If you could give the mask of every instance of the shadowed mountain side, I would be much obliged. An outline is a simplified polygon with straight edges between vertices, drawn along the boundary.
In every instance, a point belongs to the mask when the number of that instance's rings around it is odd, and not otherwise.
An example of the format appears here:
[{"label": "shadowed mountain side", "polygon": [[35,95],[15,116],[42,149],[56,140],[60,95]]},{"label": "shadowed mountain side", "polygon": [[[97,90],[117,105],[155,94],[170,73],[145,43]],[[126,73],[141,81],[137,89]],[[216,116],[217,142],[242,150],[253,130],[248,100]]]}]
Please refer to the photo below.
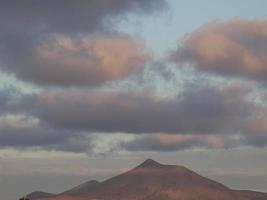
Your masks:
[{"label": "shadowed mountain side", "polygon": [[55,194],[48,193],[40,191],[36,191],[34,192],[33,192],[27,195],[27,198],[31,199],[29,200],[35,199],[46,198],[50,198],[55,196]]},{"label": "shadowed mountain side", "polygon": [[98,181],[94,180],[90,181],[89,181],[82,184],[78,186],[64,192],[58,195],[62,195],[77,196],[83,196],[88,194],[94,191],[100,183]]},{"label": "shadowed mountain side", "polygon": [[44,198],[50,200],[216,200],[267,200],[267,194],[248,191],[234,191],[221,184],[201,176],[194,172],[182,166],[170,165],[164,165],[149,159],[135,168],[127,172],[100,183],[96,181],[91,181],[83,184],[72,189],[50,198]]}]

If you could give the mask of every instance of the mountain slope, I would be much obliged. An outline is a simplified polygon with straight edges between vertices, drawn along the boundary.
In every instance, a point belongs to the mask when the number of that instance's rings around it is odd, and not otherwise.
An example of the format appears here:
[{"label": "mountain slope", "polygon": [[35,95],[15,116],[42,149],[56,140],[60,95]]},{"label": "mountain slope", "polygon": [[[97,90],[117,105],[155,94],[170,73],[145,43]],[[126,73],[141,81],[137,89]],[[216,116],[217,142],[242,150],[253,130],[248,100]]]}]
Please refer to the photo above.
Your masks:
[{"label": "mountain slope", "polygon": [[99,184],[99,182],[95,180],[91,180],[93,181],[89,181],[78,186],[64,192],[58,195],[78,196],[83,196],[88,194],[94,190]]},{"label": "mountain slope", "polygon": [[240,190],[238,191],[234,191],[239,195],[237,196],[244,198],[242,199],[251,200],[263,200],[267,199],[267,194],[262,192],[248,191],[242,190],[244,191]]},{"label": "mountain slope", "polygon": [[168,165],[164,165],[156,162],[150,159],[135,168],[127,172],[100,183],[96,181],[90,181],[51,198],[45,198],[51,200],[216,200],[267,200],[267,194],[248,191],[234,191],[221,184],[201,176],[194,172],[182,166]]}]

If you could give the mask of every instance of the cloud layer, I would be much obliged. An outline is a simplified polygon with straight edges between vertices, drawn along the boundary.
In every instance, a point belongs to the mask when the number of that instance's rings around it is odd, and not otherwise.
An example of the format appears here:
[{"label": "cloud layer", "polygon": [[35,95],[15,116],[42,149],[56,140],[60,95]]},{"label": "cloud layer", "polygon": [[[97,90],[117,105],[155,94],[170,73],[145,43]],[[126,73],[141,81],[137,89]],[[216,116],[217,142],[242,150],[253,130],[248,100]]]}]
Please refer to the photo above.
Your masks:
[{"label": "cloud layer", "polygon": [[235,134],[233,135],[182,135],[158,134],[147,134],[145,135],[137,136],[133,139],[128,141],[124,141],[120,142],[120,147],[129,151],[149,151],[164,152],[179,151],[193,149],[229,149],[233,148],[250,146],[251,147],[258,147],[262,148],[267,146],[267,136],[265,135],[258,136],[242,135]]},{"label": "cloud layer", "polygon": [[[38,93],[29,95],[17,93],[1,100],[6,103],[0,108],[4,111],[0,116],[0,149],[9,147],[22,149],[29,148],[39,148],[47,150],[69,151],[78,153],[82,152],[91,153],[99,146],[103,138],[108,138],[119,133],[124,133],[124,137],[114,137],[111,143],[102,145],[100,151],[112,151],[120,148],[129,151],[173,151],[198,148],[231,148],[243,146],[265,147],[267,143],[266,136],[266,127],[265,122],[266,108],[250,98],[253,89],[239,84],[232,84],[221,87],[193,85],[186,87],[174,97],[162,97],[151,91],[138,91],[132,92],[107,90],[85,89],[44,90]],[[3,90],[0,97],[5,95],[7,91]]]},{"label": "cloud layer", "polygon": [[174,151],[199,148],[231,148],[243,146],[265,147],[267,143],[266,134],[266,125],[265,121],[266,109],[259,104],[249,98],[253,90],[242,85],[236,84],[227,87],[197,86],[187,87],[175,97],[161,97],[151,91],[135,92],[83,89],[45,90],[34,95],[25,95],[18,93],[8,94],[6,90],[1,90],[2,112],[0,118],[0,148],[16,148],[20,149],[33,148],[81,153],[80,152],[92,153],[101,142],[98,138],[105,138],[119,132],[141,135],[133,139],[125,141],[119,139],[129,137],[126,135],[119,138],[114,137],[112,143],[101,146],[102,152],[124,149],[128,151]]},{"label": "cloud layer", "polygon": [[186,89],[173,98],[157,96],[152,92],[118,92],[86,90],[70,90],[50,92],[44,92],[38,96],[38,110],[37,114],[39,118],[56,127],[77,130],[82,130],[100,132],[115,132],[138,133],[154,133],[211,134],[230,133],[240,131],[249,118],[253,116],[259,107],[245,97],[250,94],[250,90],[246,90],[241,86],[230,86],[225,88],[207,87],[202,87],[192,87]]},{"label": "cloud layer", "polygon": [[[5,0],[0,10],[0,21],[3,25],[0,31],[0,66],[3,71],[11,74],[23,81],[30,82],[40,90],[32,94],[25,94],[14,88],[3,87],[0,91],[0,148],[38,148],[49,150],[79,152],[91,152],[106,138],[123,132],[127,141],[122,141],[114,136],[111,146],[106,144],[100,148],[111,150],[119,148],[129,151],[173,151],[196,148],[230,148],[245,145],[263,147],[267,145],[266,134],[267,108],[264,102],[266,97],[265,92],[259,90],[255,85],[249,86],[243,82],[234,81],[230,83],[212,82],[207,76],[205,84],[199,79],[184,81],[188,76],[182,71],[175,71],[163,60],[155,61],[142,40],[116,30],[116,22],[131,13],[147,14],[163,8],[166,4],[164,0],[148,1],[135,0],[89,1],[44,1],[38,0],[26,4],[16,0],[13,4]],[[199,70],[234,77],[241,77],[252,80],[265,81],[267,73],[266,63],[267,41],[266,20],[248,20],[235,19],[225,22],[212,22],[203,26],[185,37],[178,49],[170,57],[180,66],[189,63]],[[124,80],[137,73],[141,76],[133,81],[133,87],[129,86],[123,88],[127,83],[121,82],[113,88],[109,83]],[[145,82],[155,83],[163,86],[156,89],[144,86],[137,81],[141,80]],[[164,91],[171,82],[173,91]],[[182,81],[177,81],[179,75],[184,76]],[[190,77],[196,78],[196,74],[191,73]],[[143,70],[148,63],[149,67]],[[129,139],[130,135],[135,137]]]}]

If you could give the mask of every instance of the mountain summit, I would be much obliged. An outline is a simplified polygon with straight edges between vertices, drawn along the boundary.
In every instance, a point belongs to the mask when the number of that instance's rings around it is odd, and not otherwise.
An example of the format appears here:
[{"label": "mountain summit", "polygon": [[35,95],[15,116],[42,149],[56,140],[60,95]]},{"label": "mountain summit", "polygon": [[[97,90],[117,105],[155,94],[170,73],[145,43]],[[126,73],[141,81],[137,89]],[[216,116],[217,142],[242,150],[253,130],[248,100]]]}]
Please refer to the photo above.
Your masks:
[{"label": "mountain summit", "polygon": [[146,160],[138,166],[136,167],[139,168],[154,167],[158,167],[163,166],[163,165],[151,159],[148,159]]},{"label": "mountain summit", "polygon": [[90,181],[73,188],[60,194],[49,197],[45,197],[41,196],[33,199],[52,200],[216,200],[267,200],[267,194],[250,191],[238,191],[232,190],[225,186],[219,183],[201,176],[198,174],[182,166],[168,165],[161,164],[151,159],[148,159],[134,169],[102,182]]}]

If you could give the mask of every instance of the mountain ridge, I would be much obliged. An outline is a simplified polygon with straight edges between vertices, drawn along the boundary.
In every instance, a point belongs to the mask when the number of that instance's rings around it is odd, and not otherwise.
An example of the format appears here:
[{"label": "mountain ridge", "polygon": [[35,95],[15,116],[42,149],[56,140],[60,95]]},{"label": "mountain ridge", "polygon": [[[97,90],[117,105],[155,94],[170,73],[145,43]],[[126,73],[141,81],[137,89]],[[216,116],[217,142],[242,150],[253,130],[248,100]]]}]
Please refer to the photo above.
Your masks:
[{"label": "mountain ridge", "polygon": [[204,177],[189,169],[183,166],[162,164],[150,159],[148,159],[136,167],[126,172],[101,182],[95,181],[95,180],[86,182],[71,189],[54,196],[33,198],[33,200],[103,200],[215,200],[267,200],[267,193],[263,193],[250,191],[233,190],[222,184]]}]

